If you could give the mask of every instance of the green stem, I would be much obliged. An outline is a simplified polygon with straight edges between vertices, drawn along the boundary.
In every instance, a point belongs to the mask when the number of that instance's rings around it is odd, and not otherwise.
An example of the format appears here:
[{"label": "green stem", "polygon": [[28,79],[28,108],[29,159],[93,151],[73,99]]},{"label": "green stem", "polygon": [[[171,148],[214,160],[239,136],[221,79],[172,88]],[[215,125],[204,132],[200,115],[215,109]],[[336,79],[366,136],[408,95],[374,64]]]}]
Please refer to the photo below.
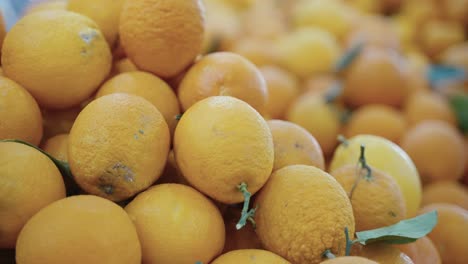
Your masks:
[{"label": "green stem", "polygon": [[333,259],[337,257],[329,250],[331,249],[327,249],[323,254],[323,256],[327,258],[328,259]]},{"label": "green stem", "polygon": [[330,104],[336,101],[337,98],[342,94],[343,90],[341,83],[337,81],[338,82],[334,82],[333,84],[324,95],[325,99],[325,103]]},{"label": "green stem", "polygon": [[[256,209],[254,209],[248,210],[250,202],[251,194],[247,189],[248,185],[244,182],[243,182],[239,185],[238,186],[238,190],[242,193],[244,197],[244,201],[242,211],[241,217],[239,221],[236,226],[236,229],[239,230],[246,225],[247,220],[252,221],[255,214]],[[251,220],[248,219],[252,218],[251,219]]]},{"label": "green stem", "polygon": [[175,116],[175,118],[178,122],[182,117],[182,114],[179,114]]},{"label": "green stem", "polygon": [[362,168],[366,170],[366,172],[365,179],[368,180],[372,178],[372,170],[369,166],[366,161],[365,154],[365,145],[361,145],[360,148],[360,153],[359,162]]}]

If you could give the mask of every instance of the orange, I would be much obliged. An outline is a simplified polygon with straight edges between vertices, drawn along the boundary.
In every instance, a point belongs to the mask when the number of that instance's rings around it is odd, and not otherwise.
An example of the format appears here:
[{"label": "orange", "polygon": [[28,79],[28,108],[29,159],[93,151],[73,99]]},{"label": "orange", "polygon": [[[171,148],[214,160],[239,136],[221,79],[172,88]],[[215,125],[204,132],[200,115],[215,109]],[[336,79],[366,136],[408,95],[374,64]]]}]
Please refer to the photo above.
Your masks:
[{"label": "orange", "polygon": [[204,7],[201,0],[135,0],[131,1],[126,1],[121,14],[119,32],[121,41],[125,51],[128,56],[137,66],[140,69],[151,72],[163,78],[173,77],[179,73],[194,60],[201,51],[204,34]]},{"label": "orange", "polygon": [[316,75],[306,79],[303,83],[302,87],[302,91],[305,93],[318,93],[322,95],[325,95],[328,90],[333,86],[337,84],[337,78],[334,76],[330,74],[326,74],[322,75]]},{"label": "orange", "polygon": [[352,256],[347,256],[345,257],[340,257],[332,259],[330,259],[319,263],[326,264],[379,264],[376,262],[362,257]]},{"label": "orange", "polygon": [[468,25],[468,1],[464,0],[443,0],[442,3],[443,12],[447,19],[460,22],[463,25]]},{"label": "orange", "polygon": [[71,129],[76,118],[82,109],[81,105],[67,109],[53,110],[42,109],[42,115],[44,132],[43,139],[48,139],[56,135],[64,133],[68,133]]},{"label": "orange", "polygon": [[117,39],[118,35],[118,30],[120,14],[123,6],[124,0],[98,0],[100,1],[92,0],[68,0],[67,9],[74,12],[79,13],[88,17],[94,20],[99,27],[108,43],[110,47],[113,47]]},{"label": "orange", "polygon": [[[345,41],[345,47],[348,48],[354,47],[356,45],[361,44],[365,44],[365,46],[395,50],[400,50],[400,41],[398,37],[397,31],[393,27],[389,20],[382,16],[377,15],[373,14],[368,15],[360,16],[356,19],[355,24],[354,30],[349,33]],[[371,1],[376,2],[373,0],[363,0],[366,1]]]},{"label": "orange", "polygon": [[286,71],[278,67],[274,66],[265,66],[260,68],[260,70],[266,82],[268,90],[268,98],[266,104],[265,111],[267,116],[273,119],[282,118],[284,117],[286,111],[299,94],[298,83],[297,79],[293,75]]},{"label": "orange", "polygon": [[6,36],[2,52],[2,65],[5,75],[25,87],[43,107],[63,109],[77,105],[89,97],[109,73],[111,66],[111,54],[108,46],[97,26],[91,19],[75,13],[66,11],[49,11],[40,12],[25,16],[16,23]]},{"label": "orange", "polygon": [[398,248],[388,244],[382,243],[375,243],[364,246],[362,246],[356,250],[358,255],[369,259],[375,261],[380,264],[414,264],[414,262],[405,254],[401,252]]},{"label": "orange", "polygon": [[239,55],[228,52],[216,52],[203,57],[191,67],[183,78],[178,89],[178,96],[183,110],[186,111],[195,103],[205,98],[212,96],[230,96],[238,98],[246,102],[261,113],[264,111],[268,94],[266,82],[258,68],[249,61]]},{"label": "orange", "polygon": [[271,252],[265,250],[255,249],[244,249],[242,250],[237,250],[231,251],[220,256],[214,260],[211,264],[236,264],[240,263],[247,264],[290,264],[290,262],[275,254]]},{"label": "orange", "polygon": [[351,204],[344,190],[334,178],[325,172],[313,166],[299,165],[290,165],[274,172],[265,186],[261,190],[255,201],[255,206],[258,206],[255,217],[257,225],[256,231],[265,248],[283,257],[292,263],[303,264],[316,264],[324,260],[323,254],[327,250],[338,256],[344,256],[346,241],[344,231],[347,227],[352,240],[354,232],[354,219]]},{"label": "orange", "polygon": [[277,52],[274,46],[270,44],[268,40],[259,39],[253,38],[247,38],[245,37],[238,40],[233,43],[232,47],[229,48],[229,51],[240,55],[247,59],[257,66],[266,66],[276,64],[277,56]]},{"label": "orange", "polygon": [[195,188],[219,202],[230,204],[238,203],[244,200],[242,193],[238,190],[238,186],[245,182],[250,193],[255,194],[267,181],[272,171],[274,159],[274,148],[272,136],[268,125],[261,115],[245,102],[230,96],[216,96],[207,98],[196,103],[184,113],[176,129],[174,139],[174,152],[177,164],[184,176]]},{"label": "orange", "polygon": [[[242,31],[241,34],[251,37],[267,40],[275,40],[287,32],[288,28],[288,22],[281,5],[280,1],[262,0],[260,1],[250,0],[253,4],[241,14]],[[233,0],[238,1],[240,0]]]},{"label": "orange", "polygon": [[465,40],[465,36],[464,29],[462,25],[454,21],[444,20],[438,20],[434,19],[425,23],[419,31],[419,40],[422,47],[428,55],[432,56],[436,56],[452,45],[463,42]]},{"label": "orange", "polygon": [[273,137],[275,160],[273,170],[277,170],[290,165],[300,164],[305,165],[311,165],[323,170],[325,169],[325,165],[323,153],[319,144],[315,138],[306,130],[298,125],[287,121],[277,120],[270,120],[268,123]]},{"label": "orange", "polygon": [[461,178],[464,172],[465,160],[465,154],[463,137],[453,126],[441,121],[429,120],[420,123],[409,130],[407,132],[401,141],[401,146],[408,154],[414,162],[424,183],[447,180],[457,180]]},{"label": "orange", "polygon": [[428,236],[432,241],[438,250],[442,261],[442,263],[459,264],[468,263],[468,256],[466,253],[466,248],[468,237],[464,234],[468,234],[468,211],[455,205],[445,204],[441,203],[439,204],[434,204],[423,207],[420,212],[424,213],[437,210],[438,216],[438,223],[431,233]]},{"label": "orange", "polygon": [[365,105],[353,112],[345,127],[345,133],[346,137],[352,137],[361,134],[368,134],[380,136],[390,140],[396,143],[398,143],[401,138],[404,134],[406,129],[406,121],[404,115],[399,111],[386,105],[373,104]]},{"label": "orange", "polygon": [[367,47],[362,52],[353,62],[347,70],[344,82],[344,94],[345,102],[351,106],[356,107],[368,104],[385,104],[391,106],[400,106],[406,97],[408,90],[406,86],[406,73],[403,61],[397,53],[393,50],[374,47]]},{"label": "orange", "polygon": [[226,241],[224,247],[223,252],[229,252],[234,250],[247,249],[262,249],[261,243],[258,237],[255,232],[253,225],[247,225],[241,229],[237,230],[236,226],[241,216],[241,208],[232,206],[228,207],[224,213],[225,228],[226,234]]},{"label": "orange", "polygon": [[31,147],[18,143],[0,141],[0,230],[0,248],[14,248],[19,232],[27,221],[42,208],[55,201],[65,197],[65,187],[60,173],[54,164],[48,157]]},{"label": "orange", "polygon": [[37,146],[40,143],[43,133],[41,112],[34,98],[21,86],[7,78],[0,76],[0,121],[0,139],[18,139],[26,141]]},{"label": "orange", "polygon": [[297,99],[290,107],[286,115],[286,120],[295,123],[309,131],[316,139],[319,143],[323,151],[325,156],[331,155],[337,143],[337,137],[340,132],[341,127],[339,114],[336,108],[332,104],[327,104],[324,98],[317,94],[305,94]]},{"label": "orange", "polygon": [[168,127],[161,113],[150,103],[139,96],[117,93],[98,98],[85,107],[78,116],[69,134],[68,157],[71,170],[78,185],[86,192],[104,197],[114,201],[122,201],[147,188],[159,178],[164,168],[169,150],[170,136]]},{"label": "orange", "polygon": [[135,71],[133,72],[128,72],[120,74],[105,82],[98,91],[96,95],[96,98],[115,93],[126,93],[141,96],[151,103],[160,111],[169,127],[172,134],[177,124],[176,116],[180,114],[179,103],[175,94],[168,84],[156,76],[145,72]]},{"label": "orange", "polygon": [[195,263],[199,261],[207,264],[222,251],[225,239],[224,224],[221,214],[214,204],[207,198],[193,188],[184,185],[174,184],[161,184],[153,187],[140,194],[124,208],[137,228],[142,248],[142,263]]},{"label": "orange", "polygon": [[42,209],[30,219],[20,233],[16,247],[16,262],[25,264],[68,263],[88,263],[137,264],[141,263],[141,249],[136,229],[129,217],[121,207],[105,199],[90,195],[80,195],[59,200]]},{"label": "orange", "polygon": [[427,120],[440,120],[456,126],[457,122],[455,114],[452,109],[447,99],[436,93],[427,91],[428,92],[421,92],[415,93],[408,97],[407,101],[405,102],[403,111],[404,111],[406,119],[409,125],[413,126]]},{"label": "orange", "polygon": [[177,164],[174,156],[174,152],[175,151],[171,150],[168,155],[168,157],[163,174],[161,176],[157,181],[156,183],[158,184],[165,183],[172,183],[183,184],[189,186],[191,185],[188,182],[184,177],[181,172],[178,165]]},{"label": "orange", "polygon": [[137,67],[136,66],[131,60],[127,58],[124,58],[114,62],[113,68],[113,72],[116,74],[120,74],[121,73],[138,71]]},{"label": "orange", "polygon": [[468,69],[468,42],[466,41],[464,42],[459,44],[453,45],[444,50],[439,57],[439,59],[443,64],[457,66],[461,67],[465,69]]},{"label": "orange", "polygon": [[45,1],[33,1],[38,3],[36,3],[28,5],[25,11],[25,15],[31,14],[33,13],[45,11],[60,10],[65,11],[67,8],[67,0],[47,0]]},{"label": "orange", "polygon": [[435,182],[431,184],[424,186],[423,193],[423,197],[422,204],[423,206],[435,203],[445,203],[457,205],[468,211],[468,188],[464,185],[455,181],[445,181],[443,182]]},{"label": "orange", "polygon": [[60,134],[50,138],[43,144],[41,148],[46,152],[55,158],[62,161],[68,161],[68,134]]},{"label": "orange", "polygon": [[431,240],[427,237],[423,237],[412,243],[400,245],[396,245],[401,251],[407,255],[413,260],[414,264],[440,264],[442,263],[437,249]]},{"label": "orange", "polygon": [[340,168],[331,171],[331,175],[336,179],[348,194],[352,205],[356,224],[356,231],[364,231],[388,226],[396,223],[406,218],[406,210],[404,197],[395,179],[384,172],[374,168],[371,163],[366,165],[370,167],[370,171],[362,167],[357,167],[354,165],[346,165]]}]

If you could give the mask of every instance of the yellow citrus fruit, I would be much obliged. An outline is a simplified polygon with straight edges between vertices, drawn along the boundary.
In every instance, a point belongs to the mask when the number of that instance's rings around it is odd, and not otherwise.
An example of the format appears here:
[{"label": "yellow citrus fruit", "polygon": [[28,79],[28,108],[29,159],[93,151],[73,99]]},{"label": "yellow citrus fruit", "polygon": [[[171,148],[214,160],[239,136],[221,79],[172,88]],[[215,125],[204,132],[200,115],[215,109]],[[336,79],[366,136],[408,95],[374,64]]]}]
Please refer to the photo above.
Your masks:
[{"label": "yellow citrus fruit", "polygon": [[442,263],[459,264],[468,263],[468,256],[466,253],[466,246],[468,242],[468,237],[464,234],[468,234],[468,211],[455,205],[439,203],[440,204],[434,204],[423,207],[420,212],[425,213],[436,210],[438,214],[438,223],[436,226],[428,236],[432,241],[438,250],[441,257]]},{"label": "yellow citrus fruit", "polygon": [[348,256],[344,257],[340,257],[332,259],[327,260],[319,263],[323,264],[378,264],[377,262],[370,260],[366,258],[355,256]]},{"label": "yellow citrus fruit", "polygon": [[68,133],[71,129],[76,118],[82,109],[81,105],[67,109],[54,110],[46,109],[42,109],[43,129],[44,127],[43,139],[48,139],[56,135],[64,133]]},{"label": "yellow citrus fruit", "polygon": [[401,138],[404,134],[406,130],[406,121],[404,115],[398,110],[386,105],[372,104],[368,104],[359,108],[354,112],[352,114],[345,127],[345,133],[346,137],[352,137],[361,134],[369,134],[383,137],[396,143],[398,143]]},{"label": "yellow citrus fruit", "polygon": [[323,29],[312,27],[298,29],[285,35],[278,40],[278,57],[280,64],[293,73],[300,77],[304,78],[316,74],[327,73],[333,70],[334,66],[340,55],[340,48],[334,36]]},{"label": "yellow citrus fruit", "polygon": [[404,108],[405,117],[411,127],[427,120],[439,120],[444,121],[455,126],[457,122],[455,114],[452,109],[447,99],[440,95],[434,92],[426,91],[428,92],[421,92],[410,95],[405,103]]},{"label": "yellow citrus fruit", "polygon": [[348,164],[355,165],[360,155],[360,148],[362,144],[365,145],[366,159],[368,164],[371,164],[373,167],[386,173],[394,178],[401,189],[404,197],[408,216],[414,216],[419,208],[421,202],[422,192],[421,184],[418,172],[414,164],[408,154],[402,150],[399,146],[392,142],[381,137],[370,135],[358,135],[339,145],[336,150],[331,161],[330,170],[331,171]]},{"label": "yellow citrus fruit", "polygon": [[428,55],[432,56],[436,56],[438,55],[447,48],[455,44],[463,42],[465,39],[465,35],[464,30],[462,25],[454,21],[444,20],[430,20],[423,25],[419,32],[419,37],[420,43],[423,48]]},{"label": "yellow citrus fruit", "polygon": [[325,156],[327,156],[332,153],[337,143],[338,143],[337,138],[341,128],[340,120],[338,111],[332,104],[328,104],[322,96],[318,94],[305,94],[297,99],[291,106],[287,112],[286,116],[286,120],[295,123],[304,128],[312,134],[320,144]]},{"label": "yellow citrus fruit", "polygon": [[60,134],[50,138],[45,141],[41,148],[46,152],[55,158],[62,161],[68,161],[68,139],[69,135],[67,134]]},{"label": "yellow citrus fruit", "polygon": [[236,226],[241,216],[241,209],[233,206],[228,207],[224,213],[224,217],[226,237],[226,241],[224,246],[223,253],[229,252],[234,250],[247,249],[262,249],[261,243],[258,237],[255,232],[253,225],[248,224],[241,229],[237,230]]},{"label": "yellow citrus fruit", "polygon": [[30,264],[49,263],[88,263],[137,264],[141,263],[141,249],[136,229],[129,217],[122,208],[108,200],[93,195],[81,195],[66,198],[55,202],[42,209],[29,220],[20,233],[16,247],[16,259],[18,263]]},{"label": "yellow citrus fruit", "polygon": [[241,34],[251,37],[274,41],[283,35],[288,31],[288,23],[287,18],[280,5],[280,1],[263,0],[259,1],[252,1],[253,3],[251,7],[243,12],[241,19],[243,32]]},{"label": "yellow citrus fruit", "polygon": [[98,98],[85,107],[78,116],[70,132],[68,155],[71,171],[77,183],[86,192],[107,198],[114,201],[122,201],[147,188],[159,178],[164,168],[169,150],[170,136],[168,127],[161,113],[150,103],[139,96],[117,93]]},{"label": "yellow citrus fruit", "polygon": [[236,264],[240,263],[247,264],[290,264],[287,260],[271,252],[265,250],[255,249],[244,249],[240,250],[234,250],[226,253],[220,256],[214,260],[211,264]]},{"label": "yellow citrus fruit", "polygon": [[468,188],[464,185],[455,181],[443,181],[441,182],[435,182],[431,184],[424,186],[423,193],[423,197],[422,204],[423,206],[435,203],[445,203],[457,205],[468,211]]},{"label": "yellow citrus fruit", "polygon": [[412,259],[415,264],[440,264],[442,263],[437,249],[431,240],[426,236],[425,236],[412,243],[400,245],[396,245],[400,250]]},{"label": "yellow citrus fruit", "polygon": [[33,13],[47,11],[60,10],[65,11],[67,8],[67,0],[47,0],[45,1],[33,1],[37,3],[28,5],[25,12],[25,16]]},{"label": "yellow citrus fruit", "polygon": [[110,47],[113,47],[117,39],[118,35],[118,30],[120,14],[123,6],[124,0],[98,0],[100,1],[92,0],[68,0],[67,9],[74,12],[79,13],[88,17],[95,21],[108,43]]},{"label": "yellow citrus fruit", "polygon": [[28,92],[28,91],[10,79],[0,76],[0,125],[0,139],[18,139],[26,141],[37,146],[40,142],[43,134],[42,119],[41,112],[35,100]]},{"label": "yellow citrus fruit", "polygon": [[270,44],[269,40],[250,38],[245,37],[238,40],[233,43],[232,47],[229,48],[229,51],[240,55],[247,59],[257,66],[266,66],[276,64],[277,58],[277,52],[274,45]]},{"label": "yellow citrus fruit", "polygon": [[397,32],[392,25],[389,20],[382,16],[374,14],[368,15],[362,15],[357,17],[354,28],[347,36],[345,40],[345,47],[350,48],[355,46],[359,44],[365,44],[366,48],[368,46],[376,48],[381,48],[395,50],[400,50],[400,41]]},{"label": "yellow citrus fruit", "polygon": [[453,45],[444,50],[439,57],[439,60],[444,64],[457,66],[461,67],[465,69],[468,69],[468,42],[466,41],[464,42],[459,44]]},{"label": "yellow citrus fruit", "polygon": [[255,215],[256,231],[265,248],[285,258],[293,263],[302,264],[316,264],[324,260],[323,254],[327,250],[338,256],[344,256],[346,242],[344,229],[347,228],[351,237],[353,236],[355,224],[351,204],[344,190],[334,178],[325,172],[313,166],[299,165],[290,165],[274,172],[257,197],[255,203],[258,208]]},{"label": "yellow citrus fruit", "polygon": [[422,179],[426,183],[447,180],[460,180],[463,175],[465,163],[465,156],[464,141],[462,135],[452,126],[442,121],[433,120],[429,120],[420,123],[409,130],[401,140],[401,146],[409,155],[414,162]]},{"label": "yellow citrus fruit", "polygon": [[239,203],[244,200],[242,193],[237,189],[241,182],[247,184],[248,191],[254,194],[263,186],[268,179],[272,171],[274,159],[274,149],[272,136],[268,125],[261,115],[245,102],[230,96],[216,96],[207,98],[196,103],[184,113],[176,128],[174,139],[174,152],[177,163],[185,178],[196,188],[217,201],[229,204]]},{"label": "yellow citrus fruit", "polygon": [[260,68],[261,73],[265,79],[268,91],[268,98],[266,104],[266,108],[265,112],[267,116],[274,119],[279,118],[283,118],[287,110],[291,104],[296,98],[299,94],[298,81],[293,75],[286,71],[278,67],[274,66],[265,66]]},{"label": "yellow citrus fruit", "polygon": [[268,94],[266,82],[258,68],[249,61],[239,55],[228,52],[216,52],[203,57],[190,68],[183,78],[178,88],[178,96],[184,112],[197,102],[205,98],[212,96],[230,96],[238,98],[246,102],[262,114],[266,104]]},{"label": "yellow citrus fruit", "polygon": [[273,137],[275,160],[273,170],[277,170],[290,165],[294,165],[298,164],[315,166],[320,169],[325,170],[325,164],[322,150],[316,139],[306,130],[298,125],[287,121],[277,120],[270,120],[268,123]]},{"label": "yellow citrus fruit", "polygon": [[371,260],[375,261],[380,264],[414,264],[410,257],[403,253],[396,247],[392,245],[381,243],[376,243],[362,246],[358,249],[356,255],[367,258]]},{"label": "yellow citrus fruit", "polygon": [[0,248],[15,248],[17,238],[20,231],[28,220],[42,208],[55,201],[65,197],[65,187],[60,173],[54,164],[48,157],[31,147],[19,143],[7,142],[0,142],[0,233]]},{"label": "yellow citrus fruit", "polygon": [[179,103],[175,94],[168,84],[156,76],[145,72],[135,71],[133,72],[128,72],[120,74],[105,82],[98,91],[96,95],[96,98],[115,93],[126,93],[141,96],[151,103],[160,111],[169,127],[172,134],[177,124],[176,116],[180,114]]},{"label": "yellow citrus fruit", "polygon": [[136,226],[142,247],[142,263],[195,263],[199,261],[207,264],[222,251],[225,239],[224,224],[221,214],[214,204],[207,198],[193,188],[184,185],[174,184],[161,184],[144,191],[124,208]]},{"label": "yellow citrus fruit", "polygon": [[113,73],[116,75],[121,73],[138,71],[138,69],[134,63],[129,59],[128,58],[124,58],[114,62],[113,69]]},{"label": "yellow citrus fruit", "polygon": [[122,44],[127,55],[137,66],[140,69],[151,72],[161,77],[168,78],[176,75],[192,62],[201,51],[204,34],[204,7],[201,0],[134,0],[125,2],[120,19],[119,33]]},{"label": "yellow citrus fruit", "polygon": [[57,108],[62,109],[77,105],[89,97],[109,73],[111,66],[111,54],[108,46],[97,26],[92,20],[82,15],[67,11],[47,11],[28,15],[19,20],[8,33],[5,39],[2,54],[2,65],[5,75],[22,85],[31,93],[41,106],[48,108]]},{"label": "yellow citrus fruit", "polygon": [[395,51],[388,49],[372,47],[366,47],[362,52],[350,66],[346,73],[344,84],[344,96],[346,103],[354,107],[361,106],[367,104],[385,104],[391,106],[400,106],[406,97],[408,90],[406,84],[406,68],[401,58]]}]

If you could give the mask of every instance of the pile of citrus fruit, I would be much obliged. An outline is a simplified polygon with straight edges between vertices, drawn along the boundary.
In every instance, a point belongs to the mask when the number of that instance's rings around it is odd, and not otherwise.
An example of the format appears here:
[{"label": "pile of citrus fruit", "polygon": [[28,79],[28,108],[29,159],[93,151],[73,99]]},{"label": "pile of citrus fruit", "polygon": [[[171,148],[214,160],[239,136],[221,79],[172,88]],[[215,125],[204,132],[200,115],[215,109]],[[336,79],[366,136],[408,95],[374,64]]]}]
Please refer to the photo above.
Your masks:
[{"label": "pile of citrus fruit", "polygon": [[87,263],[112,264],[226,264],[241,263],[272,264],[361,263],[468,264],[468,0],[67,0],[53,0],[29,6],[16,24],[7,31],[0,15],[0,263],[37,264]]}]

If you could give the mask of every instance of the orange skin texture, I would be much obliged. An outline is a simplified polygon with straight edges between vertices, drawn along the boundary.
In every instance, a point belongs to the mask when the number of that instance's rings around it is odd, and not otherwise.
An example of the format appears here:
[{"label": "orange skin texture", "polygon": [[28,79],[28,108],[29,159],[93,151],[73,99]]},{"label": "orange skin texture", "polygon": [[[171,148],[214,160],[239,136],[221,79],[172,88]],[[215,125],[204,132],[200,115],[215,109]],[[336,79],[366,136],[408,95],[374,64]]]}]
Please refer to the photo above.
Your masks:
[{"label": "orange skin texture", "polygon": [[413,260],[414,264],[442,264],[441,259],[437,249],[431,239],[425,236],[412,243],[400,245],[396,245],[401,251],[407,255]]},{"label": "orange skin texture", "polygon": [[254,208],[258,206],[255,217],[256,225],[256,231],[265,248],[283,257],[293,263],[302,264],[316,264],[324,260],[323,253],[328,249],[337,256],[343,256],[345,252],[345,235],[344,230],[346,226],[353,237],[355,224],[351,204],[344,190],[334,178],[325,172],[313,166],[299,165],[290,165],[274,172],[267,183],[261,190],[256,198]]},{"label": "orange skin texture", "polygon": [[360,107],[356,110],[348,121],[345,128],[345,136],[348,138],[361,134],[368,134],[380,136],[388,139],[396,143],[398,143],[406,130],[406,121],[404,115],[399,111],[391,107],[384,105],[371,104]]},{"label": "orange skin texture", "polygon": [[137,71],[119,74],[103,84],[96,94],[96,98],[102,97],[102,96],[114,93],[126,93],[140,96],[147,100],[151,103],[160,111],[169,127],[172,135],[177,124],[176,116],[180,114],[179,102],[174,92],[166,82],[156,76],[149,73]]},{"label": "orange skin texture", "polygon": [[19,143],[7,142],[0,142],[0,233],[0,249],[7,248],[14,248],[19,232],[30,218],[42,208],[55,201],[65,197],[65,187],[60,173],[54,164],[49,158],[33,148]]},{"label": "orange skin texture", "polygon": [[383,104],[391,106],[400,106],[403,102],[408,92],[406,80],[406,75],[405,66],[396,51],[389,49],[373,47],[366,47],[350,66],[347,70],[344,82],[344,94],[345,102],[353,107],[358,107],[367,104]]},{"label": "orange skin texture", "polygon": [[67,134],[60,134],[50,138],[43,144],[41,148],[46,152],[55,158],[62,161],[68,161],[68,139],[69,135]]},{"label": "orange skin texture", "polygon": [[35,100],[27,90],[15,82],[7,78],[0,76],[0,121],[0,139],[19,139],[30,143],[36,145],[40,143],[43,134],[42,119],[41,112],[38,105]]},{"label": "orange skin texture", "polygon": [[211,264],[236,264],[240,263],[247,264],[291,264],[287,260],[271,252],[265,250],[255,249],[244,249],[238,250],[231,251],[220,256],[214,260]]},{"label": "orange skin texture", "polygon": [[183,110],[185,111],[198,101],[211,96],[231,96],[242,100],[248,103],[260,113],[264,113],[268,95],[267,85],[261,73],[256,66],[249,61],[239,55],[228,52],[216,52],[203,57],[190,68],[184,77],[178,88],[178,96]]},{"label": "orange skin texture", "polygon": [[428,183],[447,180],[457,180],[461,178],[464,172],[465,160],[465,155],[464,142],[463,138],[455,128],[445,122],[429,120],[421,123],[408,130],[401,142],[401,146],[408,154],[414,162],[417,168],[423,182]]},{"label": "orange skin texture", "polygon": [[275,147],[274,153],[275,153],[274,171],[287,166],[298,164],[315,166],[316,167],[323,170],[325,169],[325,163],[323,153],[319,144],[315,138],[305,129],[291,122],[279,120],[270,120],[268,123],[272,134]]},{"label": "orange skin texture", "polygon": [[2,65],[5,75],[19,83],[29,91],[42,107],[58,109],[68,108],[77,105],[89,97],[110,72],[112,59],[109,47],[94,21],[82,15],[66,11],[47,11],[28,15],[19,20],[9,32],[5,39],[2,54]]},{"label": "orange skin texture", "polygon": [[[354,165],[346,165],[331,172],[331,174],[341,185],[351,198],[350,198],[355,218],[356,226],[356,231],[364,231],[388,226],[396,223],[406,218],[406,209],[404,197],[397,183],[391,176],[384,172],[371,167],[371,178],[367,180],[366,175],[367,171],[363,169],[359,169]],[[357,173],[360,173],[359,177],[361,177],[351,196],[351,191],[356,182]]]},{"label": "orange skin texture", "polygon": [[334,259],[330,259],[319,263],[323,264],[379,264],[376,262],[362,257],[354,256],[347,256],[345,257],[339,257]]},{"label": "orange skin texture", "polygon": [[274,159],[274,148],[272,136],[268,125],[261,115],[245,102],[230,96],[217,96],[207,98],[197,103],[184,113],[176,129],[174,139],[174,152],[177,163],[183,175],[195,188],[219,202],[230,204],[241,203],[244,199],[237,186],[244,182],[247,186],[249,192],[255,194],[267,181],[272,171]]},{"label": "orange skin texture", "polygon": [[448,100],[440,95],[433,92],[420,92],[414,94],[409,97],[405,103],[403,111],[407,120],[409,125],[413,126],[427,120],[439,120],[447,122],[455,127],[457,124],[456,116],[449,104]]},{"label": "orange skin texture", "polygon": [[241,217],[241,208],[233,207],[228,207],[224,213],[224,217],[226,234],[226,241],[224,246],[223,253],[243,249],[263,249],[263,248],[253,226],[249,223],[239,230],[236,229],[236,225]]},{"label": "orange skin texture", "polygon": [[388,244],[380,243],[375,243],[364,246],[358,245],[353,248],[351,255],[355,254],[358,256],[364,257],[369,259],[375,261],[380,264],[414,264],[410,257],[405,254],[398,248]]},{"label": "orange skin texture", "polygon": [[117,93],[98,98],[85,107],[78,116],[70,132],[68,155],[71,171],[76,181],[81,188],[89,193],[107,198],[114,201],[122,201],[147,188],[159,178],[164,168],[169,151],[170,139],[169,129],[161,113],[150,103],[139,96]]},{"label": "orange skin texture", "polygon": [[178,184],[160,184],[149,189],[140,194],[124,208],[136,226],[142,247],[142,263],[194,263],[198,261],[208,263],[223,250],[225,238],[224,222],[218,209],[207,197],[190,187]]},{"label": "orange skin texture", "polygon": [[137,66],[140,69],[151,72],[163,78],[173,77],[179,73],[192,62],[201,51],[205,28],[204,7],[201,0],[138,0],[134,1],[126,1],[123,8],[120,19],[119,33],[121,42],[127,55]]},{"label": "orange skin texture", "polygon": [[422,204],[423,206],[435,203],[447,203],[457,205],[468,211],[468,188],[467,186],[455,181],[444,181],[442,182],[435,182],[431,184],[424,186],[423,193],[423,197]]},{"label": "orange skin texture", "polygon": [[141,249],[136,229],[129,217],[122,208],[106,199],[90,195],[80,195],[62,199],[51,204],[40,211],[31,218],[20,233],[16,247],[16,259],[18,263],[30,264],[65,263],[76,264],[80,263],[125,264],[141,264]]},{"label": "orange skin texture", "polygon": [[455,205],[439,203],[437,204],[433,204],[423,207],[420,211],[421,214],[436,210],[438,214],[438,223],[431,233],[427,234],[438,250],[442,261],[442,263],[459,264],[468,263],[468,256],[466,253],[466,246],[468,243],[468,237],[465,235],[468,234],[468,211]]}]

